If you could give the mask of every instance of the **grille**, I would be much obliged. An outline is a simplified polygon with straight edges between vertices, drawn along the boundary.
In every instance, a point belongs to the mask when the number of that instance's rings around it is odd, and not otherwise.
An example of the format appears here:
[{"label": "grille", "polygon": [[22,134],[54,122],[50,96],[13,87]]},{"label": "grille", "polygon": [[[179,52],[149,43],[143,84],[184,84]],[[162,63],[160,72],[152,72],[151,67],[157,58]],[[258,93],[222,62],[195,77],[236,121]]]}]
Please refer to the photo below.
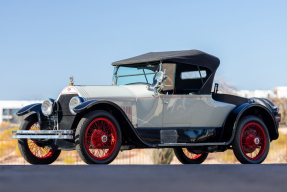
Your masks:
[{"label": "grille", "polygon": [[58,121],[59,129],[62,130],[68,130],[72,129],[72,126],[76,116],[71,113],[69,109],[69,103],[72,97],[79,96],[76,94],[69,94],[65,95],[61,95],[58,100],[57,102],[58,110]]},{"label": "grille", "polygon": [[72,114],[69,109],[69,103],[71,99],[72,98],[79,95],[75,94],[68,94],[66,95],[61,95],[58,100],[57,102],[58,108],[58,112],[61,112],[63,116],[64,115],[72,115]]}]

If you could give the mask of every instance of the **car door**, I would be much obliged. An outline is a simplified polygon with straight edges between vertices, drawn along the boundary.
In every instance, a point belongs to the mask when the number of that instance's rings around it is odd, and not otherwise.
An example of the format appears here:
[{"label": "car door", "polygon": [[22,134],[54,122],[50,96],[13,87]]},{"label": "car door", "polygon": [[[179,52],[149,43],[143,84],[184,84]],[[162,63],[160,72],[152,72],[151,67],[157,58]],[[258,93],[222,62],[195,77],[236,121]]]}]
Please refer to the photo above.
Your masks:
[{"label": "car door", "polygon": [[215,101],[211,97],[211,95],[165,95],[163,98],[164,107],[163,105],[163,127],[173,127],[177,128],[182,127],[191,127],[195,128],[204,127],[208,128],[215,127],[222,127],[225,119],[230,112],[234,107],[234,105]]}]

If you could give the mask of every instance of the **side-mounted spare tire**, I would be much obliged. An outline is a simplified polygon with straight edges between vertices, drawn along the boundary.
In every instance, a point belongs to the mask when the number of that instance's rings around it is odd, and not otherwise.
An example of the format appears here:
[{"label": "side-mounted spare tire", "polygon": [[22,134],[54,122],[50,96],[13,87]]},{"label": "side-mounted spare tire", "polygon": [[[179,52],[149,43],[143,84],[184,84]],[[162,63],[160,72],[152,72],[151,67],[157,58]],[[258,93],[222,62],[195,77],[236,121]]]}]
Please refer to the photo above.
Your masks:
[{"label": "side-mounted spare tire", "polygon": [[121,146],[122,140],[122,136],[121,132],[120,127],[115,117],[105,111],[97,110],[89,113],[84,116],[79,123],[76,132],[75,136],[76,140],[76,148],[78,153],[80,157],[85,163],[90,164],[108,164],[112,162],[117,156],[119,152]]}]

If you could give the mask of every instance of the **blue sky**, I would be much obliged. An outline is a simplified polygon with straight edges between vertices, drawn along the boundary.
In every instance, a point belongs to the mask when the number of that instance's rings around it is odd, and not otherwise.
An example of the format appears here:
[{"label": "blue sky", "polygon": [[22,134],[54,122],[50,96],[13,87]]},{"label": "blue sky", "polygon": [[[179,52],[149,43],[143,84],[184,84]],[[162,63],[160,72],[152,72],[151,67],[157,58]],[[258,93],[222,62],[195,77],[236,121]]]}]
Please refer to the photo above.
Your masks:
[{"label": "blue sky", "polygon": [[287,47],[287,1],[219,1],[190,0],[164,1],[135,1],[74,1],[70,0],[52,1],[13,1],[0,1],[0,100],[25,99],[35,99],[56,98],[61,91],[69,82],[69,76],[74,75],[76,85],[106,85],[111,83],[113,69],[111,65],[112,62],[148,52],[198,49],[216,56],[220,58],[221,62],[217,75],[239,89],[273,89],[277,86],[287,86],[287,67],[286,63]]}]

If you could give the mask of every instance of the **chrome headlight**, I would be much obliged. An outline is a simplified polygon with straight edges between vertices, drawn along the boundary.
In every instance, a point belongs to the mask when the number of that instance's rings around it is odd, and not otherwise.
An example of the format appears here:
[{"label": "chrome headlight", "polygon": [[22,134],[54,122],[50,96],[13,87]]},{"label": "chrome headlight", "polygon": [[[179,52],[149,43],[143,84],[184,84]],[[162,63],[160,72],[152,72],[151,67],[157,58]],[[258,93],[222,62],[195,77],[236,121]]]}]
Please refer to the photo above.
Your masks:
[{"label": "chrome headlight", "polygon": [[83,103],[85,100],[84,98],[80,97],[74,97],[70,100],[69,104],[69,108],[71,113],[75,115],[77,114],[74,112],[74,108],[79,105]]},{"label": "chrome headlight", "polygon": [[52,99],[48,99],[44,101],[41,106],[42,113],[46,116],[48,116],[52,115],[54,107],[55,101]]}]

